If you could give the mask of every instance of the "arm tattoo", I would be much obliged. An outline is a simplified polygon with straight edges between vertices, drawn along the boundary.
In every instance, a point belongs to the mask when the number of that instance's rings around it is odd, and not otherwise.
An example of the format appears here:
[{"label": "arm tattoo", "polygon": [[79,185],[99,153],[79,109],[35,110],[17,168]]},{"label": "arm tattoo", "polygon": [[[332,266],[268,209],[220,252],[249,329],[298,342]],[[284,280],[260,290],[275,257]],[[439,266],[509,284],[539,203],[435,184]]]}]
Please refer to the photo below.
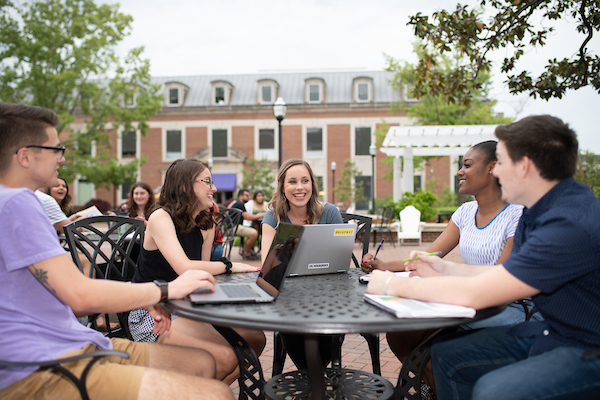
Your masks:
[{"label": "arm tattoo", "polygon": [[48,275],[47,277],[48,272],[44,270],[36,268],[36,267],[32,265],[31,267],[34,271],[34,275],[38,281],[43,284],[46,288],[56,295],[56,291],[52,288],[48,282]]}]

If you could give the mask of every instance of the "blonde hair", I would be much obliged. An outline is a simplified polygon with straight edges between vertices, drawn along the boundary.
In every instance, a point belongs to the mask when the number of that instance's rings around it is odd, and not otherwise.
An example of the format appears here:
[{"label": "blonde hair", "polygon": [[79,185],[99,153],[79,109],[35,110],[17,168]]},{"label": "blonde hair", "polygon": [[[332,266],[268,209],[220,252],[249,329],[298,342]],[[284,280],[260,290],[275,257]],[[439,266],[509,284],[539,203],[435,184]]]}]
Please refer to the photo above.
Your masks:
[{"label": "blonde hair", "polygon": [[289,203],[284,194],[284,186],[285,176],[288,170],[293,166],[302,165],[308,170],[310,176],[312,187],[312,193],[307,205],[307,224],[317,224],[319,221],[324,210],[324,205],[318,199],[319,192],[313,172],[309,164],[305,161],[301,159],[290,159],[280,167],[277,178],[277,188],[268,206],[271,211],[273,212],[278,224],[285,220],[290,209]]}]

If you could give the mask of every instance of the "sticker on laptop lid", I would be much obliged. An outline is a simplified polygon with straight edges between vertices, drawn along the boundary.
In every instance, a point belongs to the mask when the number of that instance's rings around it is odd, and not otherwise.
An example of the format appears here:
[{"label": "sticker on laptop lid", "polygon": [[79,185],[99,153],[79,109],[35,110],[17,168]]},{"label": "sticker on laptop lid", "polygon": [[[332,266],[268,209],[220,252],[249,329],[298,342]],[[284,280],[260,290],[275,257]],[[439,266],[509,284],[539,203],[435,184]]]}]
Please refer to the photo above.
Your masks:
[{"label": "sticker on laptop lid", "polygon": [[354,229],[335,229],[334,234],[334,236],[346,236],[353,235],[354,233]]},{"label": "sticker on laptop lid", "polygon": [[329,268],[329,263],[309,263],[308,265],[308,269],[320,269]]}]

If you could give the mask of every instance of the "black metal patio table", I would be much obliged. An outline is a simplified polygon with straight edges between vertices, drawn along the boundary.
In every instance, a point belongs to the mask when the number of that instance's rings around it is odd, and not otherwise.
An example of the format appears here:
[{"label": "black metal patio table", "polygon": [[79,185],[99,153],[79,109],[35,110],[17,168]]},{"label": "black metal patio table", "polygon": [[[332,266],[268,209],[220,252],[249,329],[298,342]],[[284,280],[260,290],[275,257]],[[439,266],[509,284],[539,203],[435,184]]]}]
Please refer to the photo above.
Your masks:
[{"label": "black metal patio table", "polygon": [[[504,306],[480,310],[474,318],[446,318],[402,319],[367,303],[363,299],[367,285],[359,283],[358,279],[363,273],[358,269],[352,267],[348,273],[286,278],[278,298],[273,303],[247,304],[192,305],[188,299],[174,300],[165,303],[165,308],[176,315],[213,324],[235,349],[240,365],[240,398],[263,399],[265,387],[272,387],[278,377],[273,377],[266,385],[258,358],[250,346],[229,327],[235,327],[305,334],[307,363],[309,367],[310,386],[306,385],[306,390],[310,390],[312,399],[325,399],[326,393],[335,392],[336,388],[332,388],[322,367],[317,342],[317,334],[377,333],[382,332],[405,331],[452,327],[471,321],[489,317],[503,310]],[[247,281],[256,279],[256,273],[217,276],[217,281]],[[417,375],[408,387],[419,388],[420,374],[406,374]],[[363,379],[372,380],[379,376],[364,372]],[[408,398],[417,398],[412,391],[406,394]],[[298,396],[294,398],[310,398]]]}]

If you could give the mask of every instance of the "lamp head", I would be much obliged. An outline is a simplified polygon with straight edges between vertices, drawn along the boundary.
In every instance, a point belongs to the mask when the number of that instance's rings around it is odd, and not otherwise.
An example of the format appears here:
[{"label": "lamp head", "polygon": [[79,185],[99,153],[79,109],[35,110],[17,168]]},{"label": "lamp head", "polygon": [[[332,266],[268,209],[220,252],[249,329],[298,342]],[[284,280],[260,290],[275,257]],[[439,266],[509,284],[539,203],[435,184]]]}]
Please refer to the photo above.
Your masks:
[{"label": "lamp head", "polygon": [[332,171],[335,171],[337,167],[337,165],[335,161],[332,161],[330,167]]},{"label": "lamp head", "polygon": [[373,144],[372,143],[369,147],[369,152],[371,156],[375,156],[377,151],[377,149],[375,145]]},{"label": "lamp head", "polygon": [[278,97],[274,104],[273,105],[273,111],[274,115],[278,121],[280,121],[284,119],[286,114],[287,109],[287,105],[281,97]]}]

